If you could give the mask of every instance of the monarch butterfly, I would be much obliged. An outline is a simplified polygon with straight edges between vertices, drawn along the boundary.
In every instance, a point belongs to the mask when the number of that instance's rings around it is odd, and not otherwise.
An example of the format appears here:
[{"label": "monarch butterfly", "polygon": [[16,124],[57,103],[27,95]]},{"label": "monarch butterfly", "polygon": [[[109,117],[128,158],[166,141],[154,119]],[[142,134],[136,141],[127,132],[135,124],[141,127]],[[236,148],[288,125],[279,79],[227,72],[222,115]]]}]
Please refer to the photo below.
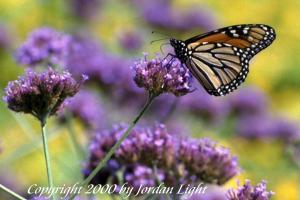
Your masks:
[{"label": "monarch butterfly", "polygon": [[170,43],[174,49],[175,55],[171,55],[178,58],[181,62],[185,64],[192,74],[196,78],[209,94],[217,96],[223,96],[233,91],[245,80],[249,70],[249,62],[252,57],[262,50],[270,45],[276,37],[274,29],[269,26],[261,24],[242,24],[223,28],[210,32],[198,35],[184,41],[171,38]]}]

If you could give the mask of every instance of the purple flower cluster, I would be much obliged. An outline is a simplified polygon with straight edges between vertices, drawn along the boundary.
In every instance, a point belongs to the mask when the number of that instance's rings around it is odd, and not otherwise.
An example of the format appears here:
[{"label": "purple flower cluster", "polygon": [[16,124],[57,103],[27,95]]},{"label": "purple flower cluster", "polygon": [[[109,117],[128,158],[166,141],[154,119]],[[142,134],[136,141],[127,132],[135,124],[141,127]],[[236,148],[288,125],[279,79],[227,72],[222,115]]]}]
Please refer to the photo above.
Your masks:
[{"label": "purple flower cluster", "polygon": [[197,176],[202,180],[205,180],[210,183],[214,183],[220,185],[226,182],[238,173],[238,165],[237,158],[232,156],[229,149],[219,146],[211,140],[207,138],[203,139],[195,139],[183,140],[180,142],[179,153],[179,160],[184,163],[188,171],[193,174]]},{"label": "purple flower cluster", "polygon": [[271,191],[267,191],[266,184],[265,180],[255,186],[252,186],[249,180],[246,180],[245,184],[243,186],[239,186],[237,190],[229,190],[228,193],[228,200],[269,200],[275,194]]},{"label": "purple flower cluster", "polygon": [[65,33],[59,32],[51,28],[47,27],[43,27],[35,30],[28,36],[28,38],[15,53],[15,58],[19,64],[32,67],[41,64],[60,65],[64,65],[64,59],[68,54],[71,37]]},{"label": "purple flower cluster", "polygon": [[161,124],[157,124],[154,128],[136,129],[132,131],[128,139],[125,139],[118,150],[116,152],[116,157],[120,160],[125,163],[134,163],[139,162],[148,166],[152,166],[154,161],[159,167],[167,169],[175,165],[176,159],[175,161],[176,153],[176,144],[173,137],[168,133],[165,126]]},{"label": "purple flower cluster", "polygon": [[163,171],[159,170],[155,176],[155,174],[154,169],[149,167],[141,165],[134,165],[126,168],[126,170],[124,173],[124,181],[128,183],[130,185],[136,190],[142,185],[144,187],[152,187],[156,186],[158,180],[162,182],[165,178],[165,174]]},{"label": "purple flower cluster", "polygon": [[41,73],[37,73],[31,70],[27,71],[26,75],[22,76],[17,80],[9,82],[5,90],[5,95],[4,99],[8,106],[8,108],[16,112],[30,113],[37,118],[43,123],[48,116],[55,115],[62,106],[66,98],[74,96],[78,92],[83,80],[80,82],[78,82],[72,78],[71,74],[67,72],[60,73],[50,68],[46,71]]},{"label": "purple flower cluster", "polygon": [[134,79],[136,83],[139,87],[144,88],[152,95],[157,96],[163,93],[172,93],[176,96],[181,96],[186,94],[191,91],[191,75],[187,69],[183,67],[180,61],[176,59],[170,61],[157,57],[151,60],[147,60],[146,55],[145,58],[135,63],[134,67],[135,73]]},{"label": "purple flower cluster", "polygon": [[107,122],[106,121],[105,113],[104,111],[104,107],[101,102],[99,96],[95,92],[85,89],[84,90],[80,90],[77,95],[70,100],[66,107],[67,110],[72,113],[72,115],[78,118],[86,125],[91,128],[95,129],[99,129],[104,127]]},{"label": "purple flower cluster", "polygon": [[[159,178],[164,182],[173,185],[180,183],[187,183],[194,184],[202,181],[208,183],[223,184],[239,172],[236,156],[232,156],[228,149],[220,146],[208,139],[180,139],[175,136],[171,136],[167,131],[165,125],[159,124],[151,128],[135,128],[114,154],[112,160],[116,161],[122,166],[129,169],[123,176],[129,181],[133,181],[132,184],[142,183],[146,182],[152,185],[155,177],[149,180],[149,175],[152,171],[154,166],[158,166]],[[84,170],[86,177],[91,170],[92,171],[99,162],[104,157],[107,152],[118,140],[122,135],[126,129],[127,125],[119,125],[108,131],[100,132],[95,134],[90,146],[90,156],[88,161]],[[93,183],[103,183],[103,179],[94,178]],[[97,177],[103,177],[100,172]],[[132,171],[133,164],[135,171]],[[142,175],[139,178],[138,174]]]},{"label": "purple flower cluster", "polygon": [[196,7],[198,8],[192,8],[185,10],[178,10],[172,9],[171,0],[160,0],[154,1],[140,0],[138,1],[134,1],[137,6],[140,13],[146,22],[155,26],[158,26],[163,28],[181,31],[185,31],[198,28],[201,28],[205,30],[211,30],[215,25],[215,21],[212,15],[211,16],[211,11],[205,10],[207,9]]}]

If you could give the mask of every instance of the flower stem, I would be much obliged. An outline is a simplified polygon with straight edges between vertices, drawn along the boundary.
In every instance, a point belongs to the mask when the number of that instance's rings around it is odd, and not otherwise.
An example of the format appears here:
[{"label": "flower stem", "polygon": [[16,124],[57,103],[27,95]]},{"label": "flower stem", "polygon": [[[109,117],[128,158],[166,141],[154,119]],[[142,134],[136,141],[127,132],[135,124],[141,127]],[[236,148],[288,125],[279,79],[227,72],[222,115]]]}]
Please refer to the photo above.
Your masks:
[{"label": "flower stem", "polygon": [[6,192],[8,193],[17,199],[22,200],[27,200],[25,198],[19,195],[6,187],[4,185],[0,184],[0,189],[1,189]]},{"label": "flower stem", "polygon": [[[125,140],[139,120],[145,112],[147,109],[149,107],[156,96],[149,94],[149,96],[146,103],[142,109],[139,113],[134,119],[129,126],[126,131],[122,136],[117,143],[114,144],[114,145],[108,152],[105,156],[100,162],[97,166],[84,181],[80,183],[80,186],[85,187],[97,174],[107,163],[108,161],[119,147],[120,147],[121,143]],[[69,199],[69,200],[73,200],[77,194],[73,194]]]},{"label": "flower stem", "polygon": [[[50,187],[50,191],[52,189],[54,185],[53,182],[51,166],[49,152],[48,147],[48,143],[47,139],[45,123],[43,123],[41,124],[42,132],[43,144],[45,160],[46,162],[47,175],[48,179],[48,186]],[[53,196],[52,199],[55,199]]]}]

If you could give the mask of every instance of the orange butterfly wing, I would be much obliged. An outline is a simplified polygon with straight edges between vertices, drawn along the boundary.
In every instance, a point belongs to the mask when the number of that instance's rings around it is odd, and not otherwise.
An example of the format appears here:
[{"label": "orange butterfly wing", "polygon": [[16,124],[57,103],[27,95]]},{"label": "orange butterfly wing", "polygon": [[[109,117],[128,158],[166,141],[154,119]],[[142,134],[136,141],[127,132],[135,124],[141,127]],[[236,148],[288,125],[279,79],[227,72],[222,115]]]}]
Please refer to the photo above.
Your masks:
[{"label": "orange butterfly wing", "polygon": [[226,94],[236,89],[245,79],[249,70],[249,62],[252,57],[265,48],[270,45],[275,38],[275,31],[270,27],[266,25],[255,24],[253,25],[240,25],[227,27],[211,32],[191,38],[185,41],[187,47],[191,54],[186,63],[185,63],[192,73],[210,94],[218,96]]}]

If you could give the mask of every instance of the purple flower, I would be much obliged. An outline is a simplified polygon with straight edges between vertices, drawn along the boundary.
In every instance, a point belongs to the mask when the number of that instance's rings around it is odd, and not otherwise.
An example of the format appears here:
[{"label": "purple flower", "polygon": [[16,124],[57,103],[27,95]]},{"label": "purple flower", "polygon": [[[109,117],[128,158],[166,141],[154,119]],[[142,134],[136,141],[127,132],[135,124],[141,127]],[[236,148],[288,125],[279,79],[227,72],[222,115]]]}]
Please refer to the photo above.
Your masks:
[{"label": "purple flower", "polygon": [[136,31],[133,30],[129,31],[124,31],[120,33],[118,37],[120,45],[126,50],[133,51],[137,50],[141,48],[143,43],[142,36]]},{"label": "purple flower", "polygon": [[140,12],[145,21],[155,26],[158,26],[167,29],[171,29],[181,31],[185,31],[193,29],[198,29],[200,28],[206,30],[212,30],[215,26],[215,21],[211,13],[208,9],[204,9],[203,7],[192,8],[184,10],[176,10],[172,8],[172,2],[169,0],[160,0],[156,1],[138,0],[140,1],[135,1],[135,5],[137,5]]},{"label": "purple flower", "polygon": [[59,32],[51,28],[47,27],[43,27],[35,30],[29,35],[27,40],[23,43],[19,49],[17,49],[15,56],[16,59],[19,64],[28,66],[32,67],[41,64],[60,65],[64,65],[64,60],[68,53],[68,49],[70,44],[70,36],[66,35],[65,33]]},{"label": "purple flower", "polygon": [[146,165],[151,166],[154,164],[162,168],[168,168],[173,165],[174,165],[175,161],[175,152],[176,144],[173,138],[168,133],[165,126],[161,124],[157,124],[156,126],[152,128],[136,129],[132,132],[128,139],[125,139],[121,146],[115,153],[117,158],[122,161],[126,163],[134,163],[139,162]]},{"label": "purple flower", "polygon": [[200,88],[195,91],[181,98],[180,104],[180,108],[185,111],[188,111],[196,115],[196,116],[209,122],[216,122],[222,119],[228,112],[228,108],[227,103],[226,105],[221,97],[221,99],[217,99],[209,95],[204,89]]},{"label": "purple flower", "polygon": [[103,2],[103,0],[71,0],[69,5],[74,16],[79,18],[80,19],[85,20],[89,20],[94,19],[100,9],[101,6]]},{"label": "purple flower", "polygon": [[207,183],[212,183],[220,185],[225,183],[239,172],[238,165],[236,157],[232,156],[229,150],[221,146],[216,145],[216,143],[206,137],[205,139],[192,139],[182,140],[180,144],[178,157],[181,162],[184,163],[189,173],[194,175],[198,177],[203,181]]},{"label": "purple flower", "polygon": [[[176,145],[172,139],[171,135],[168,134],[165,126],[161,124],[157,124],[154,128],[135,128],[127,139],[126,138],[120,147],[116,152],[115,157],[120,161],[131,164],[138,162],[151,166],[153,165],[153,161],[155,161],[157,165],[167,168],[174,164],[175,160],[175,145]],[[102,159],[106,153],[106,150],[113,146],[127,129],[127,125],[122,124],[114,126],[113,130],[101,132],[96,134],[90,146],[90,149],[92,153],[92,156],[96,156],[98,159]]]},{"label": "purple flower", "polygon": [[134,188],[135,192],[137,192],[140,187],[140,186],[147,187],[155,187],[158,180],[163,181],[165,177],[164,172],[160,170],[156,173],[158,173],[156,176],[158,177],[155,177],[153,168],[148,167],[141,165],[132,165],[134,166],[127,167],[127,168],[124,174],[124,182],[127,182],[130,186]]},{"label": "purple flower", "polygon": [[[140,127],[134,128],[130,135],[124,141],[113,156],[111,160],[115,160],[119,164],[119,168],[127,169],[124,177],[128,175],[127,179],[134,182],[131,183],[135,185],[141,182],[147,182],[152,184],[154,180],[147,178],[155,165],[159,171],[159,176],[166,185],[175,185],[179,183],[184,184],[196,184],[200,182],[222,184],[238,173],[237,159],[230,154],[228,149],[217,145],[209,139],[186,139],[177,137],[169,134],[163,124],[158,124],[151,128],[147,127],[143,128]],[[117,125],[111,130],[96,133],[93,138],[90,145],[90,154],[89,159],[84,170],[86,177],[104,157],[107,152],[118,140],[123,134],[128,126],[126,125]],[[107,173],[106,171],[97,175],[98,178],[93,179],[93,183],[102,183],[109,178],[103,179],[104,175],[115,174],[115,171]],[[134,165],[140,165],[142,166],[137,173]],[[142,175],[140,180],[137,179],[138,172]]]},{"label": "purple flower", "polygon": [[8,108],[16,112],[28,113],[38,118],[43,124],[48,116],[55,115],[59,111],[63,104],[66,99],[75,95],[79,90],[80,86],[84,80],[80,82],[75,81],[72,77],[70,73],[66,72],[60,73],[50,68],[46,71],[41,73],[37,73],[29,69],[26,74],[17,80],[9,82],[5,90],[5,95],[4,99],[8,106]]},{"label": "purple flower", "polygon": [[87,126],[95,129],[99,129],[103,127],[107,123],[106,120],[104,109],[104,107],[101,102],[98,95],[92,91],[86,90],[81,90],[75,97],[71,99],[67,106],[67,108],[73,115],[73,116],[77,117],[83,121]]},{"label": "purple flower", "polygon": [[171,62],[165,59],[162,59],[158,57],[149,61],[145,55],[145,58],[135,63],[134,67],[135,73],[134,79],[136,83],[139,87],[144,88],[152,95],[157,96],[165,92],[168,93],[172,93],[176,96],[181,96],[186,94],[191,91],[191,76],[188,70],[184,67],[182,65],[180,61],[176,59]]},{"label": "purple flower", "polygon": [[231,96],[230,95],[228,101],[232,114],[239,116],[241,115],[256,114],[262,113],[266,112],[267,104],[267,100],[265,95],[257,88],[251,87],[247,87],[239,90]]},{"label": "purple flower", "polygon": [[238,189],[234,190],[233,189],[228,191],[228,200],[269,200],[275,194],[271,191],[267,191],[266,185],[266,181],[263,181],[255,186],[252,186],[249,180],[246,180],[245,184],[243,186],[239,186]]}]

